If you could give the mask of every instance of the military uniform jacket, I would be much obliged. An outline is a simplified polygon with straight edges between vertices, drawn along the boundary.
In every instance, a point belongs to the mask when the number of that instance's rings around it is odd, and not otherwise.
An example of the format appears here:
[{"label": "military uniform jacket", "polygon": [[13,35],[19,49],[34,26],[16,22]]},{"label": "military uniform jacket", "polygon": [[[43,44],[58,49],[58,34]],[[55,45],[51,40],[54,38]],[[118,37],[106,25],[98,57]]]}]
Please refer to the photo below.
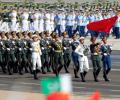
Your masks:
[{"label": "military uniform jacket", "polygon": [[68,53],[68,55],[71,51],[71,42],[69,38],[63,38],[62,43],[63,47],[63,51],[64,53]]}]

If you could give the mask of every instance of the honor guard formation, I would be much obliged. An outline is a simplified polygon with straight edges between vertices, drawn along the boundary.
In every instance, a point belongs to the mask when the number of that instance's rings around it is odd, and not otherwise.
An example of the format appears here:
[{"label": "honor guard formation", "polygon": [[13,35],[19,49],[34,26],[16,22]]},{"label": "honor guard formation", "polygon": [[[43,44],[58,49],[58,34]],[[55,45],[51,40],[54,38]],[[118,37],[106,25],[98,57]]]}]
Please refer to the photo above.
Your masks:
[{"label": "honor guard formation", "polygon": [[[10,8],[9,10],[5,11],[8,8],[0,8],[0,63],[1,69],[4,74],[8,74],[10,75],[18,73],[22,75],[26,73],[29,73],[34,76],[34,79],[38,79],[37,74],[42,73],[42,74],[53,73],[57,76],[59,75],[62,69],[64,69],[65,73],[70,73],[69,69],[71,65],[74,72],[74,77],[77,78],[81,77],[82,82],[85,82],[87,80],[85,78],[89,69],[89,55],[91,60],[93,69],[93,73],[94,81],[97,82],[99,81],[99,74],[102,68],[103,70],[103,77],[106,82],[110,81],[108,75],[111,70],[111,58],[112,46],[107,43],[107,39],[109,36],[105,34],[107,33],[88,30],[86,27],[88,23],[93,22],[100,20],[109,18],[114,16],[117,14],[118,18],[116,22],[111,31],[111,33],[116,39],[120,39],[120,14],[118,13],[120,10],[120,5],[109,5],[105,7],[99,4],[92,6],[88,5],[84,6],[80,6],[80,9],[56,9],[52,10],[48,9],[31,9],[19,7],[20,8]],[[91,37],[90,42],[92,43],[89,45],[84,43],[84,41],[89,34]],[[101,38],[101,43],[96,42],[96,38]]]}]

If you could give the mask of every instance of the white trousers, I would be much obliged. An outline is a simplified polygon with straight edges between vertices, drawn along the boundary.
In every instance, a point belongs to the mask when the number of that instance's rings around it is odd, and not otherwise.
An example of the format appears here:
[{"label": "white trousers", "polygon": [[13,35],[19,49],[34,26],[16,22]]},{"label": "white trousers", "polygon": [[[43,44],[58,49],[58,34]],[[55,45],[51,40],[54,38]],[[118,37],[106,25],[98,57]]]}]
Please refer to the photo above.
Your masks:
[{"label": "white trousers", "polygon": [[18,24],[16,20],[12,20],[10,28],[11,28],[11,31],[16,31],[17,33],[18,29]]},{"label": "white trousers", "polygon": [[79,55],[78,62],[79,60],[80,73],[83,73],[84,71],[88,72],[89,70],[89,66],[88,57],[86,56],[80,57]]},{"label": "white trousers", "polygon": [[50,23],[45,23],[44,26],[44,31],[46,31],[50,32],[51,30],[51,28]]},{"label": "white trousers", "polygon": [[40,53],[34,52],[33,51],[32,56],[33,68],[33,70],[36,70],[37,69],[36,64],[38,67],[38,69],[41,69],[42,66],[41,61]]},{"label": "white trousers", "polygon": [[0,28],[0,31],[9,32],[10,30],[9,26],[9,22],[3,22]]},{"label": "white trousers", "polygon": [[29,31],[29,22],[26,20],[22,20],[22,32],[27,31]]},{"label": "white trousers", "polygon": [[39,33],[39,22],[40,21],[36,20],[32,22],[30,27],[30,31],[33,32],[38,31]]}]

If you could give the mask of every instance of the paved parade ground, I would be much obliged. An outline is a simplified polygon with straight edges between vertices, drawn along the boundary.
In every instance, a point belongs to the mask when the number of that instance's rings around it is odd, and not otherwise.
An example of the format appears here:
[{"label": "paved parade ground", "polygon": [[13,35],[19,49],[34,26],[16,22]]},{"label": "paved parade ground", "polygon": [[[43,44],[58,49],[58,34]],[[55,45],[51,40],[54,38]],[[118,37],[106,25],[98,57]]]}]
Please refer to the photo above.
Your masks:
[{"label": "paved parade ground", "polygon": [[[113,51],[112,54],[112,70],[109,76],[111,80],[111,82],[105,82],[103,79],[102,74],[102,70],[99,78],[100,82],[97,82],[97,83],[93,81],[92,69],[91,62],[90,63],[90,68],[91,68],[89,72],[86,77],[86,81],[88,82],[83,83],[80,78],[76,79],[74,77],[73,73],[73,69],[72,62],[69,70],[72,75],[73,93],[74,97],[75,95],[76,100],[86,100],[84,99],[80,99],[81,97],[84,98],[84,97],[86,98],[91,95],[94,91],[100,91],[101,93],[101,97],[106,99],[100,99],[103,100],[120,100],[120,64],[120,51]],[[43,95],[40,94],[40,84],[39,84],[41,79],[48,76],[53,76],[55,75],[51,73],[45,74],[47,75],[39,74],[39,80],[34,80],[32,75],[28,74],[25,74],[21,76],[18,74],[10,75],[12,76],[2,74],[2,72],[0,72],[0,100],[39,100],[43,100]],[[36,98],[42,98],[40,99],[29,99],[33,97]],[[61,73],[64,73],[64,69],[63,69]],[[26,99],[23,97],[26,96],[27,96]],[[14,92],[11,92],[12,91]],[[16,98],[18,99],[15,99]]]}]

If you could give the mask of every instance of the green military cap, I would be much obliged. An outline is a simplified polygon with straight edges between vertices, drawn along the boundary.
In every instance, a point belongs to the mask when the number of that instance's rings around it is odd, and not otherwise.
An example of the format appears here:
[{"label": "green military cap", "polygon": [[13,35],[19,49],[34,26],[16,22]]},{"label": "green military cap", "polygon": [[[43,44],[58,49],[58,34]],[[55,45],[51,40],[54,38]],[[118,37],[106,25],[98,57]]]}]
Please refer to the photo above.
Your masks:
[{"label": "green military cap", "polygon": [[66,31],[62,33],[63,37],[64,35],[68,35],[68,34]]},{"label": "green military cap", "polygon": [[29,31],[28,35],[32,35],[34,33],[30,32]]},{"label": "green military cap", "polygon": [[46,35],[50,33],[48,31],[44,31],[45,36]]},{"label": "green military cap", "polygon": [[53,32],[49,35],[54,38],[57,33]]}]

